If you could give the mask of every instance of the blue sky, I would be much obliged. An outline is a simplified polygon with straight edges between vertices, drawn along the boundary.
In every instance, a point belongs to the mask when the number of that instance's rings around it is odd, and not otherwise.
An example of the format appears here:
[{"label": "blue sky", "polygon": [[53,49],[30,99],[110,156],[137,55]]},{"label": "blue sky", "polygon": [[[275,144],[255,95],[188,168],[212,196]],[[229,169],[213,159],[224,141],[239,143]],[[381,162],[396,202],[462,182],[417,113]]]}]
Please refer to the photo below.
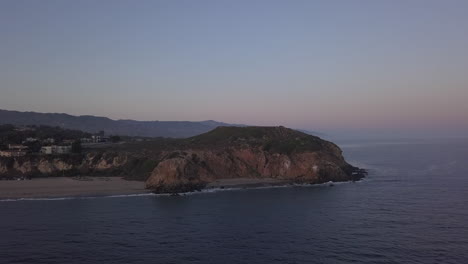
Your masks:
[{"label": "blue sky", "polygon": [[114,118],[145,120],[203,120],[212,119],[226,122],[265,125],[279,125],[321,131],[346,131],[376,133],[462,135],[468,132],[468,25],[468,2],[452,0],[376,1],[178,1],[94,1],[2,0],[0,6],[0,109],[99,115]]}]

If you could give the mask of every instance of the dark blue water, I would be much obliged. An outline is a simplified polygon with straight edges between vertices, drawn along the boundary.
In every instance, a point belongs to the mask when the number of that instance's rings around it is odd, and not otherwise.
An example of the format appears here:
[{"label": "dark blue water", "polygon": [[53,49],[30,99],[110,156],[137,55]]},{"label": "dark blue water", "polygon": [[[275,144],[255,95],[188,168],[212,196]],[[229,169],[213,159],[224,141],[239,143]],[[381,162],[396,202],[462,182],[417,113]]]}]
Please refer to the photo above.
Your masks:
[{"label": "dark blue water", "polygon": [[182,197],[140,197],[0,202],[0,263],[425,263],[468,263],[468,141],[438,141],[432,142],[365,143],[341,145],[348,160],[357,165],[370,168],[370,175],[363,182],[338,184],[333,187],[321,186],[229,191],[200,194]]}]

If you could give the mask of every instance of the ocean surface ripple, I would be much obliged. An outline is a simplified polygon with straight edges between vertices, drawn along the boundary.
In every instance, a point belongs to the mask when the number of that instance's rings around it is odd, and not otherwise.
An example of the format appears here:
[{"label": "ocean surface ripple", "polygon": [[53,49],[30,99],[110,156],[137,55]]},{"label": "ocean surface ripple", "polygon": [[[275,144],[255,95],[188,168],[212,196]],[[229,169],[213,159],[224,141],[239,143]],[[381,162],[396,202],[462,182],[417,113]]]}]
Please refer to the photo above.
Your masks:
[{"label": "ocean surface ripple", "polygon": [[468,256],[468,141],[441,140],[432,142],[353,142],[340,144],[348,161],[355,165],[369,169],[369,175],[363,182],[309,187],[268,188],[207,192],[197,195],[177,196],[138,195],[80,199],[67,198],[48,200],[17,200],[0,203],[0,263],[235,263],[466,263]]}]

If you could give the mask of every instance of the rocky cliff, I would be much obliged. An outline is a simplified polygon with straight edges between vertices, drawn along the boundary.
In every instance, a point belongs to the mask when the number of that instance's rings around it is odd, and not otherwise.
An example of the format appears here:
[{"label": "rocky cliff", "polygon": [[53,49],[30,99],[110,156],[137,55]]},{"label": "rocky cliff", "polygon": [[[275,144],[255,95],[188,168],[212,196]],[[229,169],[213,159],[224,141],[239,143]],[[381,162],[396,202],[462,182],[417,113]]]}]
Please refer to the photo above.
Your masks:
[{"label": "rocky cliff", "polygon": [[118,148],[102,149],[98,151],[90,151],[77,155],[53,156],[36,155],[14,158],[0,158],[0,177],[18,176],[22,175],[31,177],[73,175],[104,175],[123,176],[129,179],[145,180],[147,188],[160,192],[180,192],[201,189],[211,182],[221,179],[246,178],[260,179],[271,178],[293,183],[319,183],[331,181],[341,181],[358,180],[364,176],[364,171],[352,166],[345,161],[338,146],[332,143],[304,133],[282,127],[219,127],[209,132],[192,138],[164,140],[123,145]]},{"label": "rocky cliff", "polygon": [[363,177],[365,172],[346,163],[338,146],[328,141],[293,130],[282,127],[220,127],[212,131],[190,139],[188,139],[190,147],[183,151],[175,151],[164,154],[146,182],[147,187],[158,192],[166,192],[189,191],[202,188],[207,184],[219,179],[242,178],[270,178],[282,180],[293,183],[321,183],[331,181],[342,181],[357,180]]}]

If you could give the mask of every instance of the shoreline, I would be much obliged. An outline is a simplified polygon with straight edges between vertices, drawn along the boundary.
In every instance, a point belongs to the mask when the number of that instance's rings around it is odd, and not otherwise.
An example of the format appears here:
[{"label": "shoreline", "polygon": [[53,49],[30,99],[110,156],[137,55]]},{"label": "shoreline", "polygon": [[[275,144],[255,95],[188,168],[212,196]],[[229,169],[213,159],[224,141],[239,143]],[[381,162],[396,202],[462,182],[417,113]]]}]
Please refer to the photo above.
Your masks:
[{"label": "shoreline", "polygon": [[29,180],[13,181],[8,180],[0,181],[0,199],[43,198],[81,197],[118,195],[151,193],[150,190],[145,189],[145,183],[138,181],[130,181],[126,180],[121,177],[83,177],[79,178],[75,177],[49,177],[47,178],[37,178]]},{"label": "shoreline", "polygon": [[[135,195],[149,193],[154,193],[154,191],[145,188],[145,182],[124,180],[122,177],[48,177],[46,178],[34,178],[30,180],[6,180],[0,181],[0,200],[12,199],[49,198],[80,197],[92,197],[121,195]],[[206,185],[202,190],[225,189],[235,188],[240,189],[288,185],[289,181],[270,178],[233,178],[229,179],[219,179]],[[181,194],[184,192],[176,192],[175,193]],[[165,193],[169,195],[172,193]]]},{"label": "shoreline", "polygon": [[152,190],[146,189],[144,182],[126,180],[121,177],[50,177],[48,178],[38,178],[30,180],[14,181],[0,181],[0,200],[44,199],[79,198],[90,198],[116,196],[136,196],[148,194],[171,196],[169,195],[183,195],[225,190],[254,189],[263,188],[305,186],[315,186],[326,185],[333,186],[339,182],[329,182],[313,184],[295,184],[290,181],[271,178],[241,178],[219,179],[206,185],[201,191],[165,193],[156,193]]},{"label": "shoreline", "polygon": [[271,178],[232,178],[230,179],[219,179],[209,183],[203,188],[207,190],[212,189],[236,188],[250,188],[265,187],[285,185],[291,184],[291,182],[287,180],[283,180]]}]

